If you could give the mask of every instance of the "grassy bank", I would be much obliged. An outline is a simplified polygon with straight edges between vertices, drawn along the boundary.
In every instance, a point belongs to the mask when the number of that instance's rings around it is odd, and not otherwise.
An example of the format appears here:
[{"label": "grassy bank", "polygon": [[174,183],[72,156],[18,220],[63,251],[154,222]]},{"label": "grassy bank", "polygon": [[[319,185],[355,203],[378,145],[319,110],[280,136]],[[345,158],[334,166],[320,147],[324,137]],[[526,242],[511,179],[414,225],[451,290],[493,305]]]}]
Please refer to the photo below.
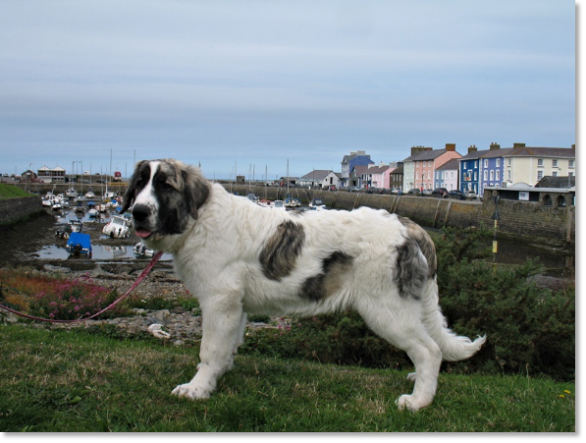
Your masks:
[{"label": "grassy bank", "polygon": [[30,197],[33,195],[23,190],[16,186],[0,183],[0,199],[15,198],[26,197]]},{"label": "grassy bank", "polygon": [[575,432],[575,412],[574,383],[555,382],[550,379],[519,376],[497,376],[440,374],[437,398],[431,406],[415,414],[397,411],[393,401],[401,394],[412,391],[412,384],[405,379],[408,371],[329,365],[256,356],[238,356],[234,370],[222,378],[216,393],[209,400],[193,402],[171,396],[170,391],[178,384],[187,382],[196,371],[198,349],[173,347],[154,340],[121,340],[108,337],[105,331],[78,330],[74,331],[38,329],[20,325],[0,326],[0,431],[75,432],[88,431],[287,431],[489,432]]}]

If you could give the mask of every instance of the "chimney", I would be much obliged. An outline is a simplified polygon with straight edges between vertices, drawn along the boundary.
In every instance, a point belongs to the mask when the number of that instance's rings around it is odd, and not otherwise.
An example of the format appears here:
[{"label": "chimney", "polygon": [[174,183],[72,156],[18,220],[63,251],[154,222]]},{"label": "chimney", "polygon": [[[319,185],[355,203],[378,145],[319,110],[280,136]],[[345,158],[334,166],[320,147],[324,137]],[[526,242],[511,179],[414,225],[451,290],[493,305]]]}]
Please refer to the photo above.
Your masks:
[{"label": "chimney", "polygon": [[572,144],[572,145],[571,149],[574,150],[575,150],[575,144]]},{"label": "chimney", "polygon": [[425,150],[425,148],[421,146],[413,146],[411,149],[411,155],[413,155],[417,153],[421,152]]},{"label": "chimney", "polygon": [[424,151],[431,151],[434,149],[431,147],[426,147],[425,146]]},{"label": "chimney", "polygon": [[513,148],[516,148],[525,147],[525,143],[514,143]]},{"label": "chimney", "polygon": [[477,151],[477,147],[474,145],[472,145],[468,147],[468,152],[469,154],[473,152],[476,152]]},{"label": "chimney", "polygon": [[490,145],[490,149],[491,151],[494,150],[500,149],[500,145],[494,142],[493,141]]},{"label": "chimney", "polygon": [[451,143],[447,143],[445,146],[446,151],[455,151],[456,145],[456,144]]}]

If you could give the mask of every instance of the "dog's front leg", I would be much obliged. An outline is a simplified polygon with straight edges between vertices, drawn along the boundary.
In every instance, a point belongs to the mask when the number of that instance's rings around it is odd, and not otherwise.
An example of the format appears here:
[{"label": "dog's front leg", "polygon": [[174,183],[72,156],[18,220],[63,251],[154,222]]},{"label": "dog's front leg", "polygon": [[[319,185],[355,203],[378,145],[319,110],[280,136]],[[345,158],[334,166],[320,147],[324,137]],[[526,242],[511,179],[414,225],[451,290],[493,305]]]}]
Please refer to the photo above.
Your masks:
[{"label": "dog's front leg", "polygon": [[243,316],[242,306],[239,300],[229,297],[224,298],[214,297],[214,303],[202,305],[202,339],[200,353],[200,361],[196,375],[189,383],[177,386],[172,392],[172,394],[194,400],[208,397],[215,389],[218,378],[232,368],[235,353],[234,350],[239,338]]}]

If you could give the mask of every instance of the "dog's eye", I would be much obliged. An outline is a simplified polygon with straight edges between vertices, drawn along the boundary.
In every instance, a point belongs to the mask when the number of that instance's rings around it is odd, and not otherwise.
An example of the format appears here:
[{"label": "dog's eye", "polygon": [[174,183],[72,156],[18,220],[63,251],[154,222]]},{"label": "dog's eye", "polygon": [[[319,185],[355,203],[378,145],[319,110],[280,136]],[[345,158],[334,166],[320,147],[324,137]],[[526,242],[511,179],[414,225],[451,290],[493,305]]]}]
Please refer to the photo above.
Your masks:
[{"label": "dog's eye", "polygon": [[174,187],[170,184],[166,182],[163,182],[162,185],[162,189],[166,191],[173,191],[174,189]]}]

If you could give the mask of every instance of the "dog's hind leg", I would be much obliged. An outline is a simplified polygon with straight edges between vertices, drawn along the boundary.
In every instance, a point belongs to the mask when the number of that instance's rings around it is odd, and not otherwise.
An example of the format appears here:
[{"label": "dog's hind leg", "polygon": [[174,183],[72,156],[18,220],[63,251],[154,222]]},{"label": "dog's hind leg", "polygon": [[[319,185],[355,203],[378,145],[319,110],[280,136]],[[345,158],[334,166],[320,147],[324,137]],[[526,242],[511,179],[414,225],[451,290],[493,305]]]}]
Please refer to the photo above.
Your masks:
[{"label": "dog's hind leg", "polygon": [[436,392],[438,375],[442,359],[441,349],[430,336],[417,316],[404,311],[398,315],[387,308],[380,307],[358,310],[373,331],[393,345],[405,351],[414,364],[416,374],[413,374],[408,378],[415,381],[413,393],[400,396],[395,402],[400,409],[407,409],[415,411],[427,406],[432,402]]},{"label": "dog's hind leg", "polygon": [[234,345],[233,353],[234,357],[237,353],[238,348],[243,344],[244,344],[244,336],[247,323],[247,314],[243,313],[240,325],[239,331],[236,337],[236,341]]},{"label": "dog's hind leg", "polygon": [[242,311],[240,300],[232,295],[223,298],[218,295],[214,297],[214,304],[202,304],[202,339],[200,353],[200,360],[197,373],[189,383],[177,386],[171,393],[178,396],[193,399],[207,398],[216,387],[218,378],[232,368],[236,349],[241,340],[246,318]]}]

